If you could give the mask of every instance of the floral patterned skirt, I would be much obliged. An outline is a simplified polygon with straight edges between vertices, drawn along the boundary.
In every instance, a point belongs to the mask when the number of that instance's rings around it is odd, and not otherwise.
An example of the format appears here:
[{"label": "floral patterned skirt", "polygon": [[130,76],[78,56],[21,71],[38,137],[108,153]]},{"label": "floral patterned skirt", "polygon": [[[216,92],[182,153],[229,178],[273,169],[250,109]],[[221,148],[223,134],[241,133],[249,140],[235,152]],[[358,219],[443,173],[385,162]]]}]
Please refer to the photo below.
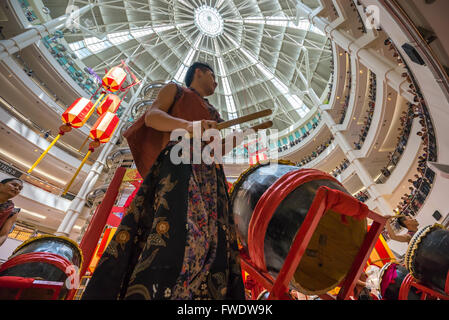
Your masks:
[{"label": "floral patterned skirt", "polygon": [[229,209],[229,202],[224,174],[221,166],[201,164],[184,164],[174,165],[170,160],[171,147],[167,147],[161,154],[142,184],[136,196],[124,216],[113,238],[102,256],[81,299],[245,299],[242,277],[239,261],[234,221]]}]

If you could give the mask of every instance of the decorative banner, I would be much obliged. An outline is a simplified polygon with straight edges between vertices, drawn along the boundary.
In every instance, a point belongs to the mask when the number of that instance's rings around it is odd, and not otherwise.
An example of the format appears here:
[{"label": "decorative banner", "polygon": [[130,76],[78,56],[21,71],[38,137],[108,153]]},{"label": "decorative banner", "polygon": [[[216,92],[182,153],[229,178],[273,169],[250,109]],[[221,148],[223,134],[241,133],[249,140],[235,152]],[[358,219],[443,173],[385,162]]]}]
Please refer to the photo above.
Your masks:
[{"label": "decorative banner", "polygon": [[265,136],[262,132],[258,133],[259,138],[256,140],[251,141],[244,145],[244,148],[248,151],[249,163],[250,165],[254,165],[260,162],[266,161],[268,158],[268,153],[267,155],[268,148],[266,144],[266,136]]},{"label": "decorative banner", "polygon": [[143,179],[140,175],[137,169],[136,168],[132,169],[133,168],[127,168],[126,171],[125,176],[124,174],[123,182],[128,182],[140,180],[144,180]]},{"label": "decorative banner", "polygon": [[22,176],[22,172],[19,171],[11,167],[7,164],[0,160],[0,171],[1,171],[9,175],[11,175],[17,178],[19,178]]},{"label": "decorative banner", "polygon": [[88,270],[92,274],[104,251],[113,237],[117,229],[118,228],[114,228],[106,227],[105,231],[104,231],[102,239],[99,245],[98,245],[89,265]]},{"label": "decorative banner", "polygon": [[119,96],[112,94],[108,94],[102,102],[97,109],[97,114],[101,115],[107,111],[114,113],[118,110],[119,107],[121,102],[121,98]]}]

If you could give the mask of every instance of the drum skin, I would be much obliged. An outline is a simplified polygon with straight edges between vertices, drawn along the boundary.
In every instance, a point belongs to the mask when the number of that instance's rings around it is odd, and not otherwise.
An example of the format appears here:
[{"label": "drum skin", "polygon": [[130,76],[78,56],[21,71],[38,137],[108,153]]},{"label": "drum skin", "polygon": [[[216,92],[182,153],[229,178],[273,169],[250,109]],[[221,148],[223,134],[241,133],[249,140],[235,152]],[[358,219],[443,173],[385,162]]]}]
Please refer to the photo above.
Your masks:
[{"label": "drum skin", "polygon": [[[347,216],[348,224],[342,223],[341,215],[329,210],[322,218],[296,271],[291,284],[297,291],[306,294],[322,294],[336,287],[348,272],[351,264],[359,249],[366,233],[366,220],[359,221]],[[319,187],[324,186],[348,193],[332,176],[328,178],[322,178],[306,182],[300,185],[290,193],[278,206],[270,220],[265,235],[263,246],[267,271],[275,277],[281,269],[296,235],[307,215]],[[269,187],[285,174],[300,170],[296,166],[284,164],[276,165],[261,165],[251,168],[240,177],[234,185],[231,194],[232,210],[236,226],[237,233],[244,250],[248,250],[248,230],[254,210],[259,200]]]},{"label": "drum skin", "polygon": [[[394,263],[387,263],[381,270],[379,277],[379,291],[381,294],[382,300],[398,300],[399,296],[400,289],[403,281],[407,274],[409,274],[408,270],[404,266]],[[420,300],[420,295],[416,293],[416,288],[412,287],[409,292],[407,300]],[[387,278],[387,274],[392,271],[393,268],[396,269],[396,277],[390,281]],[[388,285],[382,295],[382,287],[388,284]],[[384,282],[388,281],[388,283]]]},{"label": "drum skin", "polygon": [[424,285],[436,290],[444,292],[445,288],[446,280],[449,270],[449,230],[444,229],[441,225],[436,224],[432,226],[427,226],[418,231],[410,241],[406,256],[406,266],[412,275]]}]

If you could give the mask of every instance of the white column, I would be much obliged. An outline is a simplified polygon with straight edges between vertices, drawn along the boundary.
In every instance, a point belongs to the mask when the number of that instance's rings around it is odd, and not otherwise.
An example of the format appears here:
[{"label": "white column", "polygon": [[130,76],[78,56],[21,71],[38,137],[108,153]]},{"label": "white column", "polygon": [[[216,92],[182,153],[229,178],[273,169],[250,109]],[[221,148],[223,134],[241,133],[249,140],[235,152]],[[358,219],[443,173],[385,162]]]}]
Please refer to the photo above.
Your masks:
[{"label": "white column", "polygon": [[338,128],[334,120],[326,110],[321,110],[322,115],[322,119],[323,119],[335,138],[336,141],[339,145],[349,162],[354,165],[355,170],[362,183],[369,193],[371,197],[375,202],[384,215],[389,215],[393,213],[393,210],[386,200],[382,196],[378,189],[377,185],[365,167],[360,161],[344,135],[336,128]]},{"label": "white column", "polygon": [[70,14],[66,14],[41,25],[36,25],[31,27],[26,31],[10,39],[0,41],[0,61],[13,54],[30,45],[39,41],[44,37],[65,26],[67,20],[74,16],[80,16],[87,12],[94,4],[90,4],[85,6]]},{"label": "white column", "polygon": [[323,32],[338,45],[355,57],[369,69],[376,73],[379,81],[384,80],[394,89],[407,100],[412,103],[414,103],[413,99],[414,97],[411,93],[407,92],[408,88],[408,83],[397,70],[399,66],[394,63],[389,61],[380,59],[372,49],[365,47],[353,39],[347,34],[335,28],[339,24],[330,23],[325,19],[316,15],[316,13],[302,3],[297,3],[297,9],[300,8],[303,17],[306,17],[309,21],[311,23]]},{"label": "white column", "polygon": [[132,106],[133,106],[139,97],[140,93],[144,86],[146,80],[146,76],[142,81],[129,103],[122,116],[118,126],[110,140],[104,147],[94,164],[92,166],[80,190],[75,198],[70,205],[56,233],[54,234],[59,235],[68,236],[70,233],[86,202],[86,197],[93,189],[105,165],[105,162],[107,157],[113,149],[120,136],[121,129],[126,122],[130,114]]}]

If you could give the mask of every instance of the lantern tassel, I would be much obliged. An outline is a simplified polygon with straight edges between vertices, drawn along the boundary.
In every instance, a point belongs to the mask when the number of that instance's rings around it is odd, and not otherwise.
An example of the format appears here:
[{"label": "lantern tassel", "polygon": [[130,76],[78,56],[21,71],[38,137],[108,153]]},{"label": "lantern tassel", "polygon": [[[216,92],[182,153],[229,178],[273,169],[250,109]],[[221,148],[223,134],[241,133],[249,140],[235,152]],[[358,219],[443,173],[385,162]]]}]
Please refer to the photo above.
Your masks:
[{"label": "lantern tassel", "polygon": [[92,152],[93,151],[89,150],[84,158],[81,163],[74,175],[66,187],[62,194],[62,195],[66,195],[69,189],[73,183],[75,179],[79,173],[81,169],[84,165],[88,158]]},{"label": "lantern tassel", "polygon": [[40,162],[45,156],[48,152],[51,149],[61,136],[61,134],[58,134],[52,142],[47,148],[40,156],[35,162],[32,166],[27,172],[27,173],[31,173],[33,170]]},{"label": "lantern tassel", "polygon": [[103,92],[97,100],[89,112],[86,116],[86,123],[87,121],[93,113],[94,112],[96,107],[99,102],[101,102],[106,94],[106,92]]}]

